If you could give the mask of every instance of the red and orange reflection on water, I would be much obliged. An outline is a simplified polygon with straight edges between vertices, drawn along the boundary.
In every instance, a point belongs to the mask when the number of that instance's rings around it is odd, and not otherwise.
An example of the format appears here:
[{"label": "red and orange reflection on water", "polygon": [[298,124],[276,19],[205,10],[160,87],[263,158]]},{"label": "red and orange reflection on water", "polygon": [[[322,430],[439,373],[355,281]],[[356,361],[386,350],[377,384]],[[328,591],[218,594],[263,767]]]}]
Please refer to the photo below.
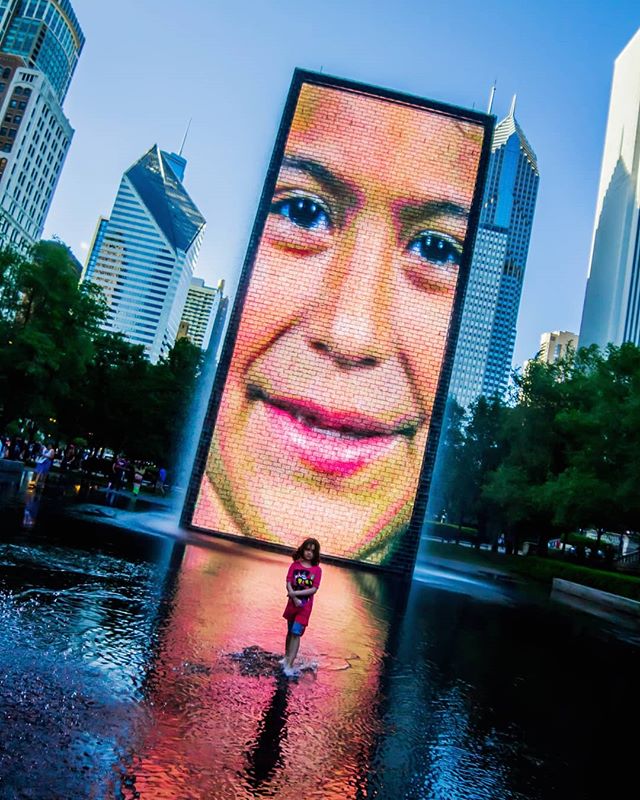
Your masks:
[{"label": "red and orange reflection on water", "polygon": [[126,774],[132,797],[160,799],[274,797],[284,800],[306,798],[355,798],[363,785],[378,732],[376,705],[388,622],[375,599],[378,578],[325,564],[322,586],[315,603],[311,623],[301,643],[301,661],[318,661],[318,671],[303,674],[297,683],[281,679],[275,668],[253,671],[230,655],[252,647],[282,655],[286,625],[281,615],[286,601],[284,579],[289,561],[283,556],[217,542],[212,550],[188,545],[176,580],[173,603],[161,629],[157,657],[147,680],[145,713]]}]

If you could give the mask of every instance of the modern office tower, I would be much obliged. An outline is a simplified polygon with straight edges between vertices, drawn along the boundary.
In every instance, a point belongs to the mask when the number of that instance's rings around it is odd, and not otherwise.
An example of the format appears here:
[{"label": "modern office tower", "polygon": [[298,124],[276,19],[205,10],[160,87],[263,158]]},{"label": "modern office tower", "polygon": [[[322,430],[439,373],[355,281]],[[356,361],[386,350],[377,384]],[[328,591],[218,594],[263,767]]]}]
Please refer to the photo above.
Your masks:
[{"label": "modern office tower", "polygon": [[223,297],[224,281],[219,281],[217,288],[205,285],[204,279],[192,277],[182,315],[181,324],[184,324],[184,335],[190,339],[192,343],[204,350],[208,348],[218,308]]},{"label": "modern office tower", "polygon": [[42,72],[48,80],[60,104],[63,102],[85,41],[84,36],[69,0],[0,0],[0,52],[17,56],[23,59],[24,65]]},{"label": "modern office tower", "polygon": [[25,66],[20,57],[0,53],[0,245],[8,245],[23,253],[40,238],[67,152],[73,135],[73,131],[48,80],[43,72]]},{"label": "modern office tower", "polygon": [[540,342],[539,360],[552,364],[567,355],[569,348],[574,351],[578,348],[578,335],[572,332],[566,331],[554,331],[552,332],[546,332],[541,335]]},{"label": "modern office tower", "polygon": [[580,346],[596,344],[603,348],[609,343],[619,344],[628,340],[640,345],[640,233],[638,209],[640,202],[640,28],[615,61],[614,71],[596,211],[589,272],[580,331]]},{"label": "modern office tower", "polygon": [[450,392],[461,406],[467,407],[481,395],[488,396],[505,391],[508,383],[516,334],[516,325],[539,181],[539,174],[536,157],[515,117],[515,96],[509,113],[496,127],[494,135],[483,204],[470,273],[450,386]]},{"label": "modern office tower", "polygon": [[25,252],[40,238],[52,199],[74,131],[62,110],[62,104],[84,44],[84,37],[69,0],[0,0],[0,244]]},{"label": "modern office tower", "polygon": [[189,287],[205,228],[205,220],[182,185],[186,160],[178,155],[161,151],[156,144],[123,174],[110,218],[99,220],[87,260],[83,278],[99,285],[103,290],[109,307],[105,328],[110,331],[121,332],[132,342],[143,345],[150,360],[154,363],[173,346],[177,335]]}]

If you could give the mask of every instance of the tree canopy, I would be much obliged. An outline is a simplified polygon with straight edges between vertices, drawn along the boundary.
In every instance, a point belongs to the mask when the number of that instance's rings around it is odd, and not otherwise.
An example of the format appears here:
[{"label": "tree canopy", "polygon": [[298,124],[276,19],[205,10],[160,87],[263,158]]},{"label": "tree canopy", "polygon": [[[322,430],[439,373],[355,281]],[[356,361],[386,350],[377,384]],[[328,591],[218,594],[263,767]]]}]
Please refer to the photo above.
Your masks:
[{"label": "tree canopy", "polygon": [[477,526],[480,534],[494,539],[499,531],[506,535],[508,546],[515,547],[522,537],[538,539],[543,549],[550,538],[582,528],[613,531],[640,530],[640,349],[629,342],[618,347],[611,345],[603,352],[596,347],[579,349],[552,365],[536,359],[516,379],[517,399],[511,404],[497,398],[479,398],[466,415],[455,414],[443,445],[445,451],[440,461],[446,474],[438,483],[449,487],[446,493],[450,521]]},{"label": "tree canopy", "polygon": [[83,439],[92,447],[126,451],[130,457],[169,463],[177,446],[201,365],[202,352],[186,339],[180,339],[166,357],[155,364],[149,363],[142,346],[130,343],[120,334],[106,332],[101,328],[106,316],[107,307],[100,288],[86,282],[78,284],[78,274],[69,250],[63,243],[41,241],[27,258],[8,250],[0,250],[0,432],[9,429],[19,430],[29,436],[41,433],[63,441]]}]

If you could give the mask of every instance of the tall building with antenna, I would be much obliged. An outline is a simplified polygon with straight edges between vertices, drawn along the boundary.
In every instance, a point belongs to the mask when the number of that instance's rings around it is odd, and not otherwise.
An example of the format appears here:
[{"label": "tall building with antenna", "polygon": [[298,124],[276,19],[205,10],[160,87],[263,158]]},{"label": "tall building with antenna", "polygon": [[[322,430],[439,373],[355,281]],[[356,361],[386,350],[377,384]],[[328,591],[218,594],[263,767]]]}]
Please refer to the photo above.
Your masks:
[{"label": "tall building with antenna", "polygon": [[[538,189],[539,173],[535,154],[515,117],[516,99],[514,95],[509,112],[495,129],[482,209],[467,289],[450,386],[450,392],[461,406],[467,407],[481,395],[502,394],[508,385],[516,333],[516,326]],[[491,114],[496,86],[491,91],[488,110]]]},{"label": "tall building with antenna", "polygon": [[165,152],[155,145],[123,174],[110,218],[99,221],[87,259],[83,279],[101,285],[108,304],[107,330],[122,333],[132,342],[143,345],[150,360],[154,362],[167,353],[175,342],[204,231],[206,221],[183,186],[186,161],[181,154]]}]

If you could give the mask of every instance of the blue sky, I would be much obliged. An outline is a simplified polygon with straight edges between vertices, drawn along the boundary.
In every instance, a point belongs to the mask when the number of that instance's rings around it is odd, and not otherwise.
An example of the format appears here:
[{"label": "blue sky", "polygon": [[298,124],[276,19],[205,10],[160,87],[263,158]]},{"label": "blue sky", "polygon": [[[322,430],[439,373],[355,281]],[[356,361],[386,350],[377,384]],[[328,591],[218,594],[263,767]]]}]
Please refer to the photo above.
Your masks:
[{"label": "blue sky", "polygon": [[188,160],[185,185],[208,222],[197,273],[212,283],[223,277],[232,288],[238,276],[292,70],[298,66],[461,105],[485,110],[491,84],[498,81],[494,111],[500,119],[508,110],[513,92],[518,94],[516,115],[537,155],[541,173],[540,189],[520,312],[514,364],[536,353],[540,332],[556,329],[579,330],[614,59],[640,25],[638,0],[539,2],[406,0],[383,3],[364,0],[280,1],[158,0],[72,0],[87,40],[64,108],[76,132],[48,219],[44,235],[60,235],[83,261],[99,214],[109,215],[122,172],[154,144],[177,151],[190,116],[193,120],[184,153]]}]

